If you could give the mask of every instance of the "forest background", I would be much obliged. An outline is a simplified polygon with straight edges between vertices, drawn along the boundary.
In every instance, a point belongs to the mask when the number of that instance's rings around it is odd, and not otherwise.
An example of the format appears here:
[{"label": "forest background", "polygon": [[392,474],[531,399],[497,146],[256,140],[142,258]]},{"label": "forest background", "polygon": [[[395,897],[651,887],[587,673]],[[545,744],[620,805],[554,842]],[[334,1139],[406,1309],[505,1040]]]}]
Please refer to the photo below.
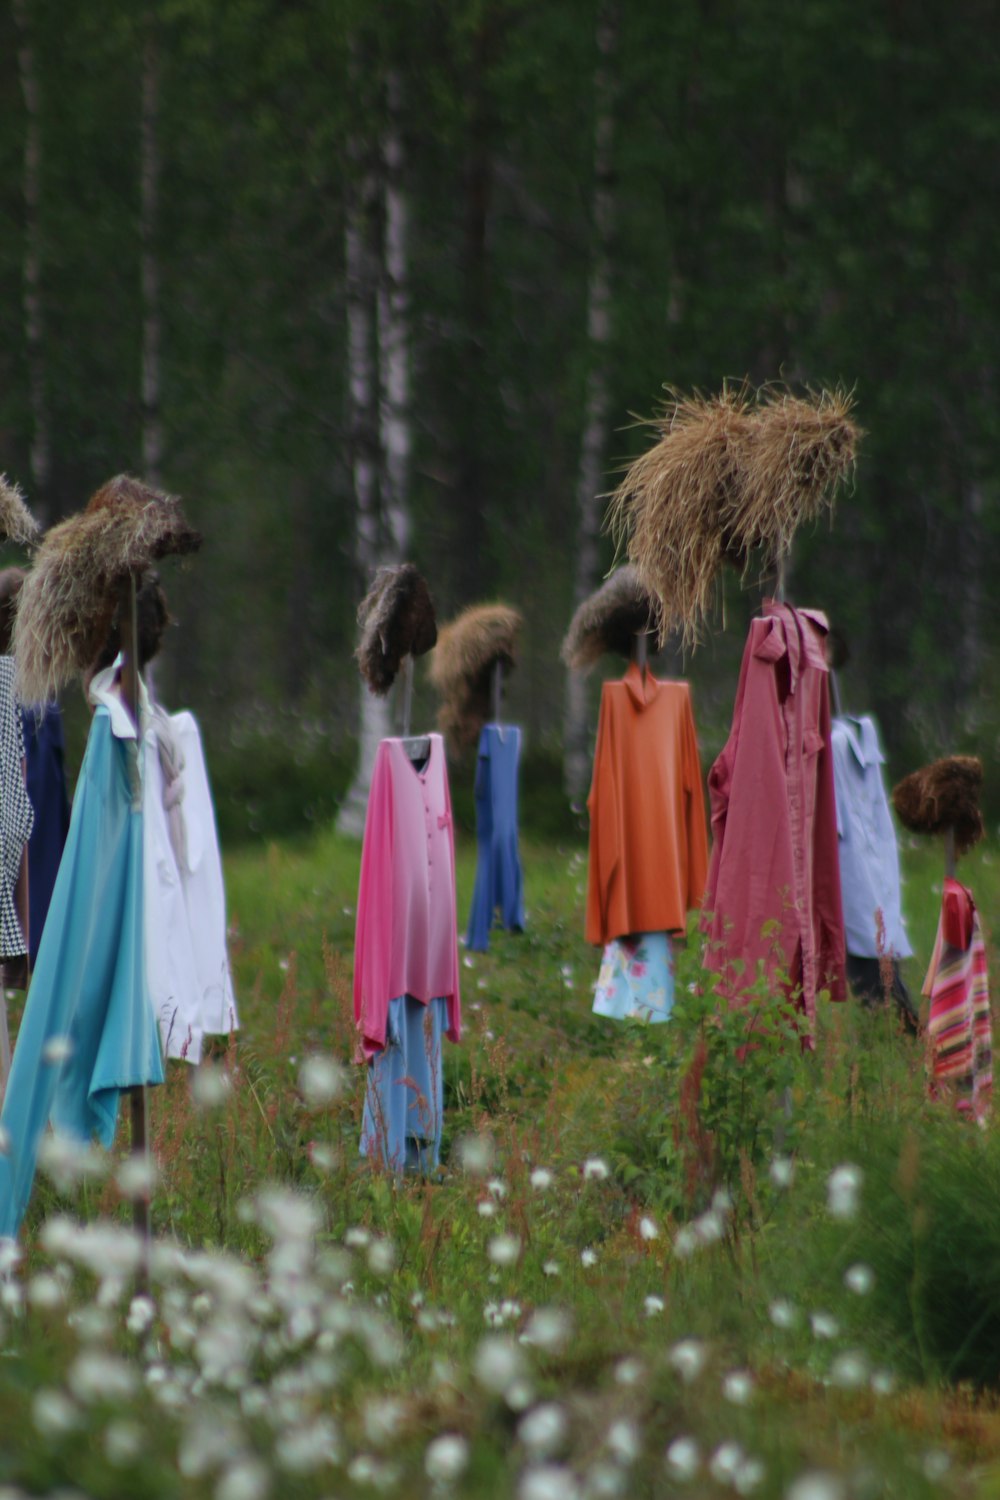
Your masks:
[{"label": "forest background", "polygon": [[[428,576],[441,621],[469,602],[501,597],[525,612],[523,654],[506,710],[528,729],[527,784],[561,804],[561,751],[595,719],[596,680],[574,705],[557,651],[576,600],[597,584],[613,557],[600,523],[618,465],[650,439],[632,415],[653,413],[664,383],[715,391],[725,378],[853,387],[864,437],[854,487],[840,498],[833,524],[797,540],[788,589],[797,602],[825,608],[850,639],[844,706],[876,710],[898,771],[939,750],[972,747],[996,763],[1000,712],[993,689],[1000,631],[989,588],[998,564],[1000,269],[995,232],[1000,172],[1000,113],[996,105],[1000,12],[981,0],[926,7],[887,0],[423,0],[153,0],[148,4],[8,0],[0,17],[0,458],[47,523],[78,508],[108,475],[129,468],[181,494],[206,543],[192,567],[164,576],[179,624],[157,682],[166,703],[192,705],[206,724],[225,831],[265,832],[328,816],[348,782],[359,721],[354,611],[374,564],[410,556]],[[745,626],[758,596],[728,579],[713,634],[691,657],[668,651],[664,667],[691,677],[706,760],[726,734]],[[434,711],[418,670],[417,721]]]}]

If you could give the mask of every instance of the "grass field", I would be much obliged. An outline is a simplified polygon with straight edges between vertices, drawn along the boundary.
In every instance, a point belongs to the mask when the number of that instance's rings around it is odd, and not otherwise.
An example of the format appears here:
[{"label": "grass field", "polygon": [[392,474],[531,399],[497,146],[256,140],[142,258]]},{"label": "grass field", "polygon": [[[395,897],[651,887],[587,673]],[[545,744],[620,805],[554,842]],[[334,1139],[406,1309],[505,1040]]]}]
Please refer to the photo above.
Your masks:
[{"label": "grass field", "polygon": [[[804,1058],[777,1025],[742,1062],[743,1023],[719,1019],[700,991],[696,942],[678,958],[678,1010],[670,1027],[614,1026],[589,1011],[597,957],[581,940],[586,851],[579,845],[525,844],[528,931],[496,935],[489,955],[463,958],[464,1042],[445,1048],[446,1164],[434,1182],[395,1182],[358,1162],[361,1079],[354,1068],[350,984],[359,849],[327,833],[312,840],[238,849],[227,862],[232,945],[244,1030],[196,1079],[180,1064],[152,1100],[152,1133],[158,1166],[150,1295],[136,1297],[124,1139],[112,1171],[52,1152],[25,1226],[23,1260],[4,1281],[0,1306],[0,1500],[24,1494],[314,1500],[382,1494],[572,1500],[590,1496],[747,1495],[807,1500],[1000,1494],[1000,1152],[994,1127],[978,1132],[925,1100],[922,1048],[899,1034],[893,1017],[824,1005],[817,1052]],[[936,849],[906,849],[907,909],[920,962],[933,941],[941,867]],[[1000,888],[988,851],[963,865],[989,927]],[[475,850],[459,848],[459,914],[468,911]]]}]

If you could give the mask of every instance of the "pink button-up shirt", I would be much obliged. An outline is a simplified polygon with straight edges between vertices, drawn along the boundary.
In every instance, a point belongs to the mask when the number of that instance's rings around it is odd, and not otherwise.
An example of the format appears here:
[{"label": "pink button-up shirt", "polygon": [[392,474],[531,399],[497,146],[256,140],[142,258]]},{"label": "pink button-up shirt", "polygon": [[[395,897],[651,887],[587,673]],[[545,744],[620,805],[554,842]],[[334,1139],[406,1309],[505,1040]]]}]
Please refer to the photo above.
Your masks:
[{"label": "pink button-up shirt", "polygon": [[835,1001],[846,997],[845,948],[839,872],[827,671],[823,645],[828,623],[821,613],[767,601],[761,617],[753,621],[743,657],[730,736],[709,775],[713,844],[705,899],[706,965],[720,973],[720,991],[739,1003],[756,979],[759,962],[774,988],[780,984],[805,1013],[811,1033],[817,992],[826,986]]},{"label": "pink button-up shirt", "polygon": [[355,944],[354,1011],[364,1054],[369,1057],[384,1048],[389,1001],[407,993],[424,1004],[439,996],[448,1000],[449,1038],[459,1041],[461,1021],[458,968],[454,849],[451,805],[443,741],[439,734],[431,734],[428,763],[419,771],[407,756],[400,739],[385,739],[378,746],[367,810],[359,889]]}]

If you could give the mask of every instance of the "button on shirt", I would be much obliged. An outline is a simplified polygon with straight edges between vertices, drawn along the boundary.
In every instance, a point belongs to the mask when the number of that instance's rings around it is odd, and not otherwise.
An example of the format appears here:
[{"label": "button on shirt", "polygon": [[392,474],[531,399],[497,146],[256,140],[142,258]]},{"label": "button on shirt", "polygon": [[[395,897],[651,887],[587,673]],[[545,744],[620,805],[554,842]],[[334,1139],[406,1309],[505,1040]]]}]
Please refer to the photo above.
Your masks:
[{"label": "button on shirt", "polygon": [[817,992],[825,986],[835,1001],[846,995],[845,953],[832,766],[829,744],[830,718],[824,643],[827,622],[821,613],[767,601],[761,617],[753,621],[743,657],[730,735],[709,776],[713,845],[705,898],[706,966],[720,973],[719,990],[735,1003],[743,1003],[761,965],[767,978],[790,993],[812,1027]]},{"label": "button on shirt", "polygon": [[[875,723],[870,716],[856,717],[842,716],[833,720],[831,737],[837,810],[841,884],[847,951],[856,956],[873,958],[886,954],[900,959],[912,955],[901,912],[900,876],[897,841],[881,770],[884,760]],[[879,912],[882,920],[881,941],[879,933]]]}]

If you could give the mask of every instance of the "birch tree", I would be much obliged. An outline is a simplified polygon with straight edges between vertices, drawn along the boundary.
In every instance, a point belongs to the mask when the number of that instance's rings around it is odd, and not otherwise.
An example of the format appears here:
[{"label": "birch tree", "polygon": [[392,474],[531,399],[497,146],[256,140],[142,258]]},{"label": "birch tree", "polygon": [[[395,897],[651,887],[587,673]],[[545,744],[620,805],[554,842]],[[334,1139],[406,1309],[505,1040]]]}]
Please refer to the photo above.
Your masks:
[{"label": "birch tree", "polygon": [[[401,561],[408,545],[410,528],[409,489],[411,448],[409,294],[409,211],[403,185],[404,160],[401,121],[402,90],[399,74],[392,68],[387,76],[385,122],[380,141],[377,172],[360,173],[360,191],[349,211],[345,247],[347,264],[349,375],[354,488],[357,508],[355,555],[360,580],[366,586],[376,567]],[[362,834],[375,755],[379,741],[391,732],[390,699],[376,697],[361,683],[358,766],[337,818],[338,831],[357,836]],[[379,196],[382,210],[381,275],[376,221]]]},{"label": "birch tree", "polygon": [[48,489],[51,470],[51,435],[46,384],[42,287],[42,241],[40,217],[42,160],[41,105],[34,39],[28,0],[12,0],[12,13],[18,36],[18,71],[25,112],[23,165],[24,241],[22,271],[24,334],[32,427],[29,455],[33,508],[38,519],[44,523],[48,520]]},{"label": "birch tree", "polygon": [[[573,583],[574,608],[588,596],[597,581],[602,492],[610,410],[610,385],[607,364],[611,331],[611,241],[614,219],[613,168],[614,117],[614,60],[619,24],[617,6],[612,2],[601,7],[597,30],[597,62],[594,81],[595,110],[591,261],[587,302],[587,332],[589,355],[583,427],[576,490],[577,537]],[[578,805],[585,793],[590,766],[587,686],[581,673],[567,673],[564,725],[564,783],[571,803]]]}]

